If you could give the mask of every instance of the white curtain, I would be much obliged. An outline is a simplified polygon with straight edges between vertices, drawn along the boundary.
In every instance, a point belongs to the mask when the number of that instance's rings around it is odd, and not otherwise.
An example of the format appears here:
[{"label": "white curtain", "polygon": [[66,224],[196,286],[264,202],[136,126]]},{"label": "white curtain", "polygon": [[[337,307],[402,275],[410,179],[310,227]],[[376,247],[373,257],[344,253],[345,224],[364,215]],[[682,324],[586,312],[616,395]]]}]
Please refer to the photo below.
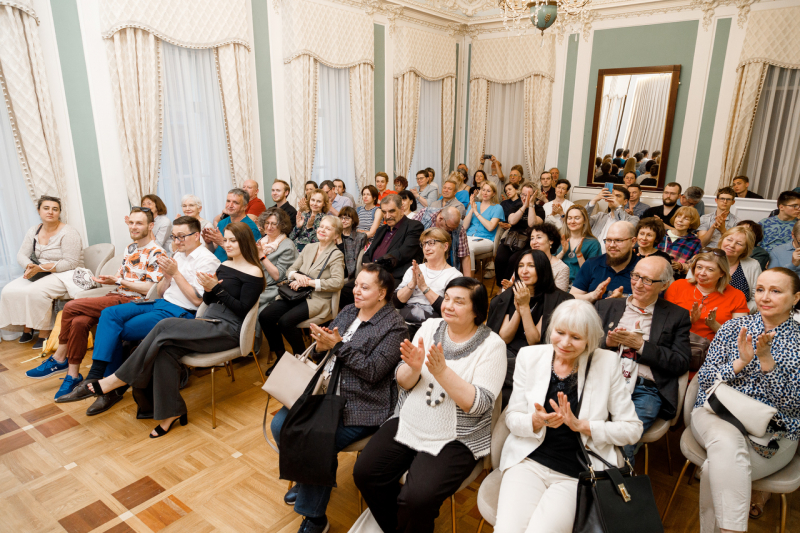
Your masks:
[{"label": "white curtain", "polygon": [[439,170],[442,160],[442,80],[430,81],[420,78],[420,94],[417,123],[417,128],[414,152],[408,175],[409,187],[416,187],[415,175],[418,171],[429,167],[436,170],[435,181],[441,189],[443,173]]},{"label": "white curtain", "polygon": [[629,91],[631,76],[611,76],[604,78],[603,95],[599,119],[597,145],[596,152],[598,157],[603,157],[607,154],[613,154],[617,145],[622,147],[622,139],[616,139],[618,134],[626,100],[626,96],[631,96],[634,91]]},{"label": "white curtain", "polygon": [[[352,125],[353,147],[355,171],[356,190],[360,190],[373,182],[375,170],[374,127],[374,67],[366,62],[349,68],[350,90],[350,108]],[[356,199],[360,199],[360,194],[353,194]]]},{"label": "white curtain", "polygon": [[27,230],[40,220],[30,199],[18,158],[15,143],[6,106],[0,105],[0,290],[6,284],[21,275],[23,270],[17,262],[16,256]]},{"label": "white curtain", "polygon": [[747,156],[742,167],[751,181],[751,188],[766,198],[776,199],[782,191],[794,189],[800,182],[800,70],[784,68],[769,65],[754,120]]},{"label": "white curtain", "polygon": [[349,69],[341,69],[331,68],[319,63],[318,79],[319,87],[317,102],[318,113],[315,155],[311,179],[319,183],[326,180],[342,179],[348,191],[357,191],[358,187],[355,178],[355,167],[353,145],[353,133],[350,109],[350,76]]},{"label": "white curtain", "polygon": [[[509,84],[489,83],[488,113],[487,118],[485,147],[484,153],[494,155],[502,164],[503,173],[507,176],[513,166],[519,164],[527,167],[524,151],[524,81]],[[491,172],[491,162],[487,160],[484,169],[488,176]],[[530,169],[525,168],[525,177],[531,177]]]},{"label": "white curtain", "polygon": [[318,75],[317,62],[313,57],[304,54],[297,57],[285,66],[286,111],[285,118],[291,189],[289,200],[294,205],[302,196],[305,182],[310,179],[313,169],[316,140]]},{"label": "white curtain", "polygon": [[661,149],[663,143],[670,89],[672,81],[672,74],[656,74],[640,78],[636,82],[630,114],[631,118],[628,123],[623,143],[618,145],[630,149],[632,153],[646,149],[652,152]]},{"label": "white curtain", "polygon": [[202,217],[210,220],[223,209],[227,192],[231,187],[231,166],[229,161],[222,104],[213,49],[190,49],[162,43],[164,82],[164,124],[158,187],[158,194],[166,204],[171,218],[181,214],[180,202],[184,194],[195,194],[203,203]]}]

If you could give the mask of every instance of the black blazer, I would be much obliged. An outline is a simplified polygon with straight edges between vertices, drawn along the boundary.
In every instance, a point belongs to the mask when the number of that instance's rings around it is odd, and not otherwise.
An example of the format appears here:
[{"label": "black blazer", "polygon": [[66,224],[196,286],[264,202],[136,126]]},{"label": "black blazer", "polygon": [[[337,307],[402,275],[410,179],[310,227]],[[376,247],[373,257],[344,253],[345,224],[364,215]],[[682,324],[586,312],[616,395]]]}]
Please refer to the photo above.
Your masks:
[{"label": "black blazer", "polygon": [[[678,378],[689,370],[691,355],[689,336],[691,325],[689,312],[677,305],[660,298],[655,303],[649,339],[645,344],[637,362],[650,366],[663,403],[658,417],[668,420],[674,418],[678,408]],[[595,304],[596,310],[600,316],[604,330],[604,336],[601,342],[601,347],[606,349],[605,339],[609,330],[617,326],[624,313],[627,299],[623,298],[597,300]]]},{"label": "black blazer", "polygon": [[[411,266],[412,260],[422,263],[424,258],[422,249],[420,245],[420,238],[424,228],[423,223],[407,218],[392,239],[390,246],[384,257],[391,260],[391,266],[387,268],[396,280],[401,280],[405,273]],[[373,257],[374,252],[389,230],[388,225],[382,224],[377,230],[370,246],[364,255],[362,263],[378,261],[381,257]]]},{"label": "black blazer", "polygon": [[[499,333],[501,327],[505,317],[514,307],[514,299],[513,290],[509,289],[503,292],[491,300],[489,312],[486,325],[496,333]],[[575,298],[574,296],[558,289],[545,295],[543,304],[542,329],[540,344],[544,344],[549,321],[556,307],[564,301]]]}]

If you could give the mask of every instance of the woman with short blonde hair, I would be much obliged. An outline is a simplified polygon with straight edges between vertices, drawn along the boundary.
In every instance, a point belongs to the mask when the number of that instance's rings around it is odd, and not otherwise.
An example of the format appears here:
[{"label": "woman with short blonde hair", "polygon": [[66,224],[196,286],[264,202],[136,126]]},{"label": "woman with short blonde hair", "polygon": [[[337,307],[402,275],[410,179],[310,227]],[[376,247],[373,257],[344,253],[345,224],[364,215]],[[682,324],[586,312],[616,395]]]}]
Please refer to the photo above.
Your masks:
[{"label": "woman with short blonde hair", "polygon": [[659,248],[670,256],[676,279],[686,277],[689,268],[689,263],[703,247],[702,243],[694,232],[700,226],[700,220],[697,211],[692,207],[683,206],[678,209],[669,221],[673,228],[668,230]]},{"label": "woman with short blonde hair", "polygon": [[719,248],[726,253],[729,265],[730,285],[740,290],[744,295],[751,313],[756,312],[757,308],[755,300],[755,289],[758,278],[762,271],[759,262],[749,256],[755,246],[755,235],[747,226],[734,226],[723,233],[719,241]]}]

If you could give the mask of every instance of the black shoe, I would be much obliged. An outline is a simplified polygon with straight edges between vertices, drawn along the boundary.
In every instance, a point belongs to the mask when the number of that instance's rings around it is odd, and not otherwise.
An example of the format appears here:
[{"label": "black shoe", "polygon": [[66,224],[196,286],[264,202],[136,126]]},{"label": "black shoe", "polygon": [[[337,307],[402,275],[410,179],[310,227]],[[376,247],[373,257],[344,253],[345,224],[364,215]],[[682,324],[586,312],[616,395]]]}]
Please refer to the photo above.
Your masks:
[{"label": "black shoe", "polygon": [[20,338],[19,336],[18,342],[22,344],[31,342],[34,338],[33,332],[29,332],[23,332],[21,336]]},{"label": "black shoe", "polygon": [[108,393],[99,396],[91,406],[87,409],[86,414],[88,416],[96,415],[104,412],[108,410],[122,399],[124,393],[120,394],[117,390],[113,390]]},{"label": "black shoe", "polygon": [[297,498],[298,486],[296,483],[292,488],[288,490],[284,497],[284,502],[288,505],[294,505]]},{"label": "black shoe", "polygon": [[55,400],[55,403],[67,403],[79,401],[91,397],[102,396],[102,390],[100,394],[94,392],[88,388],[88,384],[92,384],[96,391],[99,387],[98,380],[94,379],[90,380],[87,378],[77,386],[69,393],[61,396]]},{"label": "black shoe", "polygon": [[47,338],[42,338],[40,336],[32,346],[32,349],[38,351],[43,350],[45,345],[47,341]]},{"label": "black shoe", "polygon": [[326,518],[323,524],[316,524],[309,519],[305,517],[297,533],[326,533],[330,530],[330,525]]}]

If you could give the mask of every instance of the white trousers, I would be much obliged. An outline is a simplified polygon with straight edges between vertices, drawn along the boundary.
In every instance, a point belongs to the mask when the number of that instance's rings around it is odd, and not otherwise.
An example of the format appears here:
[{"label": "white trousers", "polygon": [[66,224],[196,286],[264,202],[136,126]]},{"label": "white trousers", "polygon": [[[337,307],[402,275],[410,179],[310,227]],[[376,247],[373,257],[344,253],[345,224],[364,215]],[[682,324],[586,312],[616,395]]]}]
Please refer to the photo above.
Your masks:
[{"label": "white trousers", "polygon": [[472,237],[467,237],[469,246],[471,268],[474,273],[476,269],[475,255],[484,253],[493,252],[494,248],[494,240]]},{"label": "white trousers", "polygon": [[577,494],[577,479],[562,474],[545,467],[527,457],[520,463],[507,469],[503,474],[500,490],[496,525],[494,529],[495,533],[571,533],[575,514]]},{"label": "white trousers", "polygon": [[63,282],[55,275],[51,274],[34,282],[21,278],[16,279],[5,285],[0,294],[0,328],[15,331],[22,331],[23,326],[39,330],[50,330],[52,318],[53,299],[68,297],[68,292]]},{"label": "white trousers", "polygon": [[795,454],[799,442],[786,439],[779,440],[779,451],[772,457],[768,459],[758,454],[735,427],[704,408],[699,408],[692,411],[691,430],[696,440],[707,451],[707,459],[702,466],[699,503],[701,533],[716,533],[721,528],[736,531],[747,531],[751,496],[751,481],[763,478],[776,472],[788,464]]}]

